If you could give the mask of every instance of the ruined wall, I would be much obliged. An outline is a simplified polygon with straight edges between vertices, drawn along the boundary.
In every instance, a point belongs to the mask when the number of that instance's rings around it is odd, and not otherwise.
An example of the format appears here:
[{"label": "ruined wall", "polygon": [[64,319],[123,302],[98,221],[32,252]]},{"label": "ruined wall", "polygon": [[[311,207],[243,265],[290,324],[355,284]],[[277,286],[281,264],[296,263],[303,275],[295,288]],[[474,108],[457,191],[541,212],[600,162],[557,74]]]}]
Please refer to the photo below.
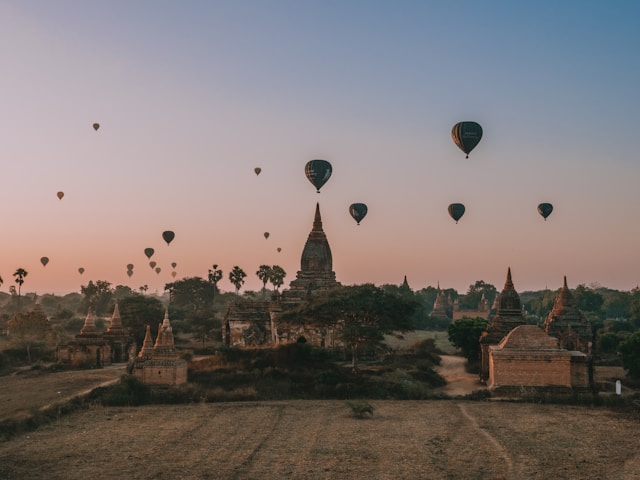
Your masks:
[{"label": "ruined wall", "polygon": [[163,385],[179,385],[187,383],[187,362],[184,360],[162,361],[156,360],[146,360],[148,361],[138,363],[134,371],[134,375],[137,379],[146,384]]},{"label": "ruined wall", "polygon": [[514,351],[504,352],[495,347],[490,347],[489,364],[489,388],[494,388],[502,386],[530,386],[534,387],[549,386],[572,387],[571,356],[567,351],[552,351],[548,352],[540,351]]}]

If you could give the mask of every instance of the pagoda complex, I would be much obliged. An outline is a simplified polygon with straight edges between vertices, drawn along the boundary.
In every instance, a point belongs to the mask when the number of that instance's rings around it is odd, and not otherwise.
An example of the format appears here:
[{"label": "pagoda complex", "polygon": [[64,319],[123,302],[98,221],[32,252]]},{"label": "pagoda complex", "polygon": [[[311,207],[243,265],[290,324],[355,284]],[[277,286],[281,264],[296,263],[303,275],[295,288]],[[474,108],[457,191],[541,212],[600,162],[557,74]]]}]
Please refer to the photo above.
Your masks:
[{"label": "pagoda complex", "polygon": [[487,382],[489,375],[489,346],[496,345],[510,332],[515,328],[526,323],[522,313],[522,306],[519,296],[514,287],[511,274],[510,268],[508,268],[507,277],[503,290],[496,298],[496,305],[497,309],[495,314],[491,319],[485,332],[483,332],[480,338],[481,361],[480,370],[480,381]]},{"label": "pagoda complex", "polygon": [[75,335],[75,339],[67,344],[59,345],[56,349],[56,359],[64,363],[70,363],[73,365],[88,365],[100,367],[112,364],[111,345],[97,328],[95,322],[95,317],[92,312],[90,307],[79,335]]},{"label": "pagoda complex", "polygon": [[289,288],[283,291],[279,296],[275,294],[270,302],[260,301],[243,301],[230,304],[226,313],[223,339],[227,345],[245,346],[270,345],[300,341],[307,341],[322,346],[332,334],[319,325],[308,325],[292,327],[279,324],[278,315],[285,308],[293,307],[317,292],[329,290],[340,286],[333,268],[332,253],[323,227],[319,204],[317,203],[312,227],[302,252],[300,269],[296,275],[296,279],[290,282]]}]

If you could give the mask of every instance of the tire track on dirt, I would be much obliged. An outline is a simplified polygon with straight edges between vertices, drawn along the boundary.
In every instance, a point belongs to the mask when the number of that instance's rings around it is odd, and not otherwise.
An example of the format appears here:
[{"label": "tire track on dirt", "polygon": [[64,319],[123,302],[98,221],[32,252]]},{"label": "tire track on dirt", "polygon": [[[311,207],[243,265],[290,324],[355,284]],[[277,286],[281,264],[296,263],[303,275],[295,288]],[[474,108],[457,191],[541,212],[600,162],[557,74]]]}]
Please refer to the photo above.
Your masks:
[{"label": "tire track on dirt", "polygon": [[506,469],[507,478],[513,478],[514,467],[514,463],[507,449],[500,443],[496,437],[495,437],[485,429],[481,427],[474,417],[468,413],[464,406],[460,403],[456,403],[457,406],[465,418],[469,420],[472,424],[495,448],[498,454],[503,458]]}]

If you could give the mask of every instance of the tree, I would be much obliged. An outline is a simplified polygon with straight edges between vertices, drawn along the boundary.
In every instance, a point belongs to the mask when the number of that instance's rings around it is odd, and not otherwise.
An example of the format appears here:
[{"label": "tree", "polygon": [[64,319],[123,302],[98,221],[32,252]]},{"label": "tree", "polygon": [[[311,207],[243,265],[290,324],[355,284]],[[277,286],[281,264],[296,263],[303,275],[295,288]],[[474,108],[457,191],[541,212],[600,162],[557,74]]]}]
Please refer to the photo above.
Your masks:
[{"label": "tree", "polygon": [[600,310],[604,302],[602,295],[587,287],[583,284],[577,286],[574,292],[574,298],[576,302],[576,306],[581,310],[585,312],[594,312],[600,314]]},{"label": "tree", "polygon": [[239,294],[240,289],[244,283],[246,274],[239,266],[234,266],[232,270],[229,274],[229,281],[235,286],[236,298]]},{"label": "tree", "polygon": [[463,310],[476,310],[483,295],[490,306],[491,305],[497,293],[496,287],[481,280],[477,280],[474,284],[469,286],[467,293],[459,298],[458,301],[459,308]]},{"label": "tree", "polygon": [[477,362],[480,355],[480,345],[479,340],[481,335],[487,328],[488,322],[480,317],[464,317],[450,324],[448,331],[448,337],[450,342],[456,347],[461,349],[463,356],[467,359],[469,363]]},{"label": "tree", "polygon": [[22,268],[18,268],[13,274],[14,278],[16,276],[15,281],[18,285],[18,310],[20,310],[20,308],[21,288],[25,280],[24,281],[25,278],[28,274],[28,272]]},{"label": "tree", "polygon": [[[219,269],[217,264],[213,264],[211,269],[208,270],[208,278],[209,282],[213,284],[214,288],[214,295],[218,290],[217,283],[221,280],[223,276],[223,272]],[[211,299],[215,300],[215,296]]]},{"label": "tree", "polygon": [[630,335],[620,343],[619,348],[620,355],[621,355],[624,367],[627,371],[629,376],[634,379],[640,379],[640,330]]},{"label": "tree", "polygon": [[266,290],[266,285],[270,278],[271,278],[272,272],[272,267],[267,265],[260,265],[258,270],[257,270],[256,274],[263,284],[263,294]]},{"label": "tree", "polygon": [[286,277],[286,273],[284,269],[278,265],[274,265],[271,269],[269,279],[270,283],[274,286],[274,291],[277,291],[280,286],[284,283],[284,278]]},{"label": "tree", "polygon": [[211,299],[214,295],[215,285],[200,277],[188,277],[172,283],[166,284],[165,289],[171,291],[171,299],[172,305],[183,308],[187,311],[193,312],[200,310],[207,311],[212,309]]},{"label": "tree", "polygon": [[4,281],[2,277],[0,275],[0,287],[4,282]]},{"label": "tree", "polygon": [[48,335],[51,330],[51,326],[45,313],[38,308],[27,313],[19,313],[9,320],[8,325],[8,329],[10,341],[15,345],[26,349],[27,357],[29,364],[32,361],[31,348],[45,345],[48,339]]},{"label": "tree", "polygon": [[337,335],[351,351],[352,359],[352,370],[357,371],[358,355],[362,348],[380,346],[384,339],[384,335],[397,331],[404,332],[415,329],[411,318],[418,305],[416,301],[384,290],[371,284],[340,287],[316,294],[294,310],[283,314],[283,319],[287,321],[322,324],[335,327]]},{"label": "tree", "polygon": [[135,294],[121,300],[118,305],[123,325],[131,329],[135,337],[138,346],[142,346],[146,331],[146,325],[150,325],[153,330],[164,319],[164,307],[161,301],[155,297],[141,294]]},{"label": "tree", "polygon": [[83,312],[86,312],[90,308],[96,316],[101,316],[106,314],[111,308],[113,304],[113,291],[111,288],[111,283],[104,280],[99,280],[95,282],[91,281],[85,286],[81,286],[81,292],[84,296],[81,307]]}]

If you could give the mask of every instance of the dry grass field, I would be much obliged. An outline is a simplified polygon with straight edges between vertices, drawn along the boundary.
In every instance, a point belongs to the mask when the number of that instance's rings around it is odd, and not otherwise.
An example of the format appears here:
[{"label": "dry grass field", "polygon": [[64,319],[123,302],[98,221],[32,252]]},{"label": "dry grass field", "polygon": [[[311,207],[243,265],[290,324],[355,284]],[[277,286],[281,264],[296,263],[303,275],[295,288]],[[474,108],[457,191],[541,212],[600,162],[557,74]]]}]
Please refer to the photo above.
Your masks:
[{"label": "dry grass field", "polygon": [[7,479],[213,479],[515,479],[640,479],[640,426],[639,422],[599,408],[443,400],[439,401],[370,401],[375,408],[373,417],[363,420],[351,417],[349,408],[341,401],[296,401],[206,404],[125,408],[96,407],[64,417],[53,423],[0,444],[0,478]]}]

